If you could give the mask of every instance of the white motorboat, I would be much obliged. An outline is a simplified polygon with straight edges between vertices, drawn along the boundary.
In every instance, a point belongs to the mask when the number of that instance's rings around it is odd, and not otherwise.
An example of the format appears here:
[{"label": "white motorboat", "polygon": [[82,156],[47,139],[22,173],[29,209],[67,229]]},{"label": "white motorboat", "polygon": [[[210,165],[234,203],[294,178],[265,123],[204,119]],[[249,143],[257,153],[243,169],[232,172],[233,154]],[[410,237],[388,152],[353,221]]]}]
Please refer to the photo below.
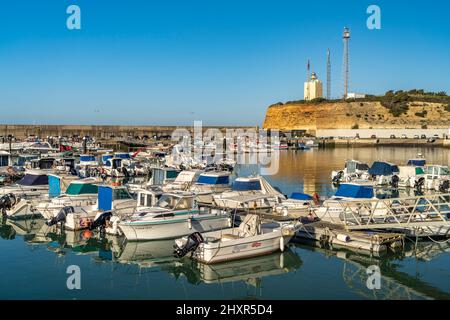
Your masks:
[{"label": "white motorboat", "polygon": [[398,183],[398,187],[403,188],[418,188],[423,186],[425,182],[425,176],[424,171],[421,167],[417,166],[399,166]]},{"label": "white motorboat", "polygon": [[[56,217],[62,208],[67,207],[90,207],[96,204],[98,196],[98,186],[99,180],[95,178],[85,178],[71,181],[67,187],[64,193],[58,195],[52,198],[47,202],[41,202],[36,206],[36,210],[41,213],[44,218],[49,219]],[[58,176],[53,176],[49,175],[49,181],[50,191],[58,192],[56,190],[63,180]]]},{"label": "white motorboat", "polygon": [[47,224],[52,225],[62,223],[64,227],[70,230],[79,230],[89,228],[91,228],[95,220],[104,214],[106,214],[111,217],[111,212],[116,212],[124,214],[134,212],[136,209],[136,201],[130,194],[125,186],[115,185],[98,185],[98,196],[96,204],[83,206],[67,206],[62,208],[57,215],[50,220]]},{"label": "white motorboat", "polygon": [[285,247],[294,235],[296,230],[296,225],[292,223],[286,223],[276,222],[263,224],[260,217],[255,214],[248,214],[242,222],[239,227],[231,228],[211,232],[197,233],[176,240],[176,246],[175,253],[179,258],[191,252],[193,258],[207,264],[229,261],[263,255],[278,251],[284,251]]},{"label": "white motorboat", "polygon": [[377,185],[391,185],[394,187],[398,187],[398,179],[399,169],[397,165],[391,163],[379,161],[375,161],[372,165],[368,171],[369,176],[370,175]]},{"label": "white motorboat", "polygon": [[450,188],[450,170],[447,166],[437,165],[430,165],[425,167],[425,188],[429,190],[433,190],[443,192],[447,192]]},{"label": "white motorboat", "polygon": [[[322,220],[340,224],[349,217],[344,216],[346,212],[344,204],[357,208],[361,207],[360,206],[358,201],[377,199],[374,192],[374,182],[360,181],[362,182],[353,182],[341,184],[335,195],[324,201],[322,205],[313,209],[317,217]],[[380,207],[376,209],[381,215],[386,213],[385,208]],[[365,208],[361,208],[360,213],[362,216],[365,212]]]},{"label": "white motorboat", "polygon": [[13,185],[4,187],[0,189],[0,209],[10,218],[24,218],[36,215],[34,208],[35,203],[34,202],[40,198],[45,198],[48,191],[48,178],[47,173],[40,170],[27,170],[23,178]]},{"label": "white motorboat", "polygon": [[286,200],[285,196],[274,188],[261,176],[256,176],[252,177],[241,177],[236,179],[232,185],[232,190],[213,195],[213,203],[220,208],[233,209],[246,209],[251,208],[255,209],[266,208],[271,208],[280,203],[281,200]]},{"label": "white motorboat", "polygon": [[368,174],[369,166],[365,163],[355,160],[348,160],[345,162],[345,166],[343,170],[336,171],[332,171],[331,178],[333,183],[349,182],[358,179],[366,179],[369,177]]},{"label": "white motorboat", "polygon": [[120,229],[129,241],[150,240],[156,240],[176,238],[196,232],[201,232],[215,230],[225,228],[231,226],[231,220],[228,214],[224,213],[223,211],[206,208],[199,208],[194,201],[195,194],[183,192],[163,194],[155,206],[151,208],[140,210],[130,216],[123,219],[118,223]]},{"label": "white motorboat", "polygon": [[318,202],[318,199],[315,199],[311,196],[307,194],[297,192],[293,192],[288,199],[282,201],[274,207],[274,213],[282,216],[286,218],[296,219],[307,216]]},{"label": "white motorboat", "polygon": [[230,179],[231,172],[225,171],[211,171],[207,172],[201,173],[197,180],[197,182],[191,186],[189,190],[196,194],[196,199],[199,203],[206,204],[213,204],[213,195],[222,193],[231,190]]}]

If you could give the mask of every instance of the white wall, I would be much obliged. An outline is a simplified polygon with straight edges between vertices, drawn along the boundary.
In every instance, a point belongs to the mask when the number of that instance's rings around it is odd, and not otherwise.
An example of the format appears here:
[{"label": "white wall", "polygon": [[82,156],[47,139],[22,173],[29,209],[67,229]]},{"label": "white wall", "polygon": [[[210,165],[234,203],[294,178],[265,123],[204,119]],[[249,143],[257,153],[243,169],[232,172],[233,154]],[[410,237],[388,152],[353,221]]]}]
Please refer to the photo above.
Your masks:
[{"label": "white wall", "polygon": [[393,133],[398,139],[403,135],[401,134],[406,134],[408,138],[412,138],[416,135],[420,135],[424,134],[428,137],[438,134],[441,139],[446,135],[450,135],[450,129],[319,129],[315,131],[317,137],[345,137],[354,138],[358,133],[360,138],[369,138],[373,135],[376,135],[377,138],[389,138]]}]

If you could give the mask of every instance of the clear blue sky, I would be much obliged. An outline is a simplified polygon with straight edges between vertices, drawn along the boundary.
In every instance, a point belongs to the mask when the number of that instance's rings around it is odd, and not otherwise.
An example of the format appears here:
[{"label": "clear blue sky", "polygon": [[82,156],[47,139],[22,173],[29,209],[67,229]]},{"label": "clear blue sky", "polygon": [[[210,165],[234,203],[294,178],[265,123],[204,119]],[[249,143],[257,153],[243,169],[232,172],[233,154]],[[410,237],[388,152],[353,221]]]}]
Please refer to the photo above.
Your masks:
[{"label": "clear blue sky", "polygon": [[[332,56],[332,95],[337,97],[341,93],[342,35],[343,26],[350,26],[352,34],[350,46],[351,91],[379,94],[389,89],[421,88],[436,91],[444,90],[450,93],[450,4],[448,0],[424,1],[377,1],[351,0],[343,1],[185,0],[152,1],[122,0],[50,0],[28,1],[19,0],[0,2],[0,123],[145,124],[191,124],[194,119],[209,125],[258,125],[262,123],[267,106],[275,102],[302,99],[307,59],[311,59],[312,69],[325,81],[326,48],[330,48]],[[371,4],[378,4],[382,11],[382,30],[366,29],[366,8]],[[66,9],[72,3],[81,7],[82,29],[71,31],[66,28]]]}]

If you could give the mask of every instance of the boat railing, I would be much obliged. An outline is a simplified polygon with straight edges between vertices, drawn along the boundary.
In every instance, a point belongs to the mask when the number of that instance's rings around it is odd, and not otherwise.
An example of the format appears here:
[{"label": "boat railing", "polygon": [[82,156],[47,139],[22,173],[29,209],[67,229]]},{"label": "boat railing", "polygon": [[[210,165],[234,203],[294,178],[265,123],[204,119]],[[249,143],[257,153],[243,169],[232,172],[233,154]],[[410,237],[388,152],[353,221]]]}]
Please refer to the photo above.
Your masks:
[{"label": "boat railing", "polygon": [[[338,219],[348,229],[388,229],[398,227],[450,226],[450,222],[448,218],[450,213],[450,194],[436,194],[398,198],[378,199],[354,200],[336,200],[337,206],[325,206],[325,211],[318,218],[335,221]],[[336,212],[339,212],[339,218],[336,217]]]}]

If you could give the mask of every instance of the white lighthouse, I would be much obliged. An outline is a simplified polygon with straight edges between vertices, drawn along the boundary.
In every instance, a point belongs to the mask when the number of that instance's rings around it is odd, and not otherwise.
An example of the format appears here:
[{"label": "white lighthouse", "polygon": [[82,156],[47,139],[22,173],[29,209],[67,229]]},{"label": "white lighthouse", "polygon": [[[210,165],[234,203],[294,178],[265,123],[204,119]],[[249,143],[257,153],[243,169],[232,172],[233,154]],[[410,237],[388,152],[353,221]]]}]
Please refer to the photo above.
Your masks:
[{"label": "white lighthouse", "polygon": [[323,98],[323,88],[322,81],[318,80],[317,76],[315,72],[314,71],[311,75],[310,79],[304,83],[304,100],[312,100],[318,98]]}]

